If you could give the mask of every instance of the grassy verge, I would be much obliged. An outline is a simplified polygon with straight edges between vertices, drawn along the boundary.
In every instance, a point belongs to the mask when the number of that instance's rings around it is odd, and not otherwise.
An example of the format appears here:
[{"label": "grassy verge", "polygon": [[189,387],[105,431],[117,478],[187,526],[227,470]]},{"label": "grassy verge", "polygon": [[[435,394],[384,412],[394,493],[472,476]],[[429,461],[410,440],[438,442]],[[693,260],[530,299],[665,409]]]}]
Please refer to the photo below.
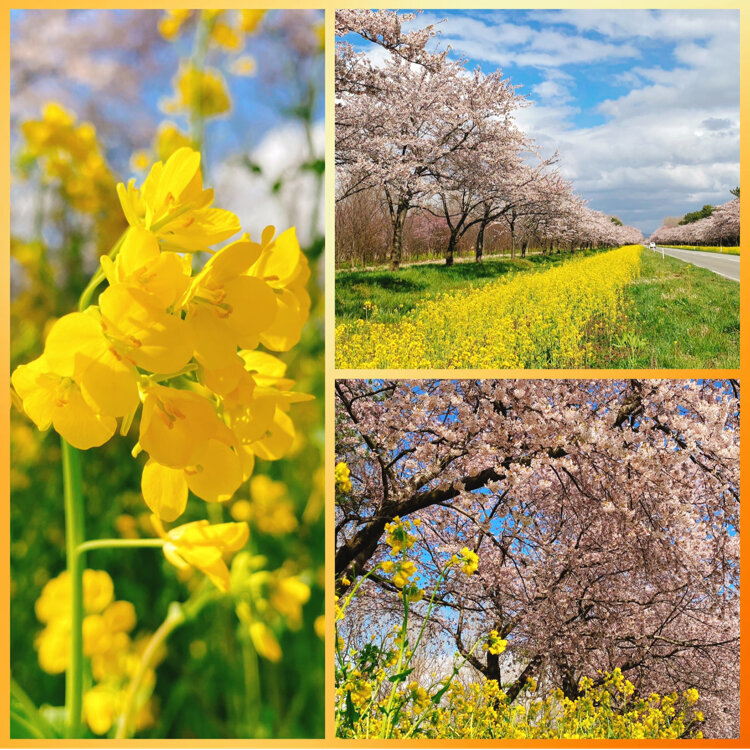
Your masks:
[{"label": "grassy verge", "polygon": [[740,247],[700,246],[673,245],[660,245],[660,247],[698,251],[715,253],[733,255],[740,255]]},{"label": "grassy verge", "polygon": [[601,365],[617,368],[739,368],[740,323],[739,310],[739,284],[701,268],[667,257],[663,259],[657,254],[644,252],[642,256],[641,276],[629,286],[626,293],[632,305],[628,331],[603,344],[600,353]]},{"label": "grassy verge", "polygon": [[419,305],[439,294],[473,286],[479,287],[502,278],[508,278],[520,272],[535,270],[546,270],[574,257],[580,258],[595,254],[601,251],[577,251],[573,256],[566,254],[548,256],[536,255],[523,259],[509,260],[486,260],[481,263],[463,263],[448,267],[444,265],[424,265],[405,268],[397,272],[385,271],[337,271],[335,290],[337,323],[361,319],[372,320],[382,323],[394,323]]}]

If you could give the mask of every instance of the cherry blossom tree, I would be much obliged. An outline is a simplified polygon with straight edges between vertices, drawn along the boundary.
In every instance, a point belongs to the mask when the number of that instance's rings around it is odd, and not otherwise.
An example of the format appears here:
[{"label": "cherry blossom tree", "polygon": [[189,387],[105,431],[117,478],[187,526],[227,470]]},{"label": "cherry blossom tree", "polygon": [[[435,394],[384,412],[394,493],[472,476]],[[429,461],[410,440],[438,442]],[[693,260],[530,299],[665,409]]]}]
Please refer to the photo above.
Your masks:
[{"label": "cherry blossom tree", "polygon": [[651,235],[650,240],[660,244],[674,244],[718,246],[725,245],[739,245],[740,239],[740,212],[739,197],[715,208],[710,216],[690,223],[674,226],[662,225]]},{"label": "cherry blossom tree", "polygon": [[[340,42],[340,56],[337,60],[336,151],[339,200],[375,185],[381,186],[386,195],[392,227],[391,268],[397,269],[401,260],[404,222],[409,211],[440,192],[434,185],[442,179],[450,184],[454,174],[461,173],[461,156],[490,143],[518,149],[522,139],[512,122],[512,114],[524,101],[499,71],[486,75],[477,70],[468,74],[464,61],[450,61],[443,54],[429,54],[416,44],[400,43],[404,36],[392,26],[402,17],[387,12],[353,13],[341,13],[340,32],[355,32],[384,47],[389,54],[386,63],[376,67],[363,53],[355,54],[350,45]],[[459,229],[451,229],[451,251],[455,244]],[[426,44],[431,34],[423,34],[417,38],[420,45]],[[372,30],[376,20],[383,18],[383,24]],[[364,29],[354,21],[365,21]]]},{"label": "cherry blossom tree", "polygon": [[[529,241],[543,239],[548,245],[602,247],[620,244],[620,238],[642,238],[638,230],[610,231],[601,215],[585,211],[569,186],[553,168],[558,154],[542,161],[534,151],[533,141],[514,124],[514,112],[527,103],[499,70],[487,75],[478,70],[467,72],[464,60],[448,60],[448,49],[433,52],[434,26],[403,32],[403,24],[414,20],[416,15],[383,10],[338,10],[336,16],[336,196],[339,206],[362,192],[383,191],[390,224],[390,267],[397,270],[401,262],[407,216],[416,209],[442,217],[445,222],[435,226],[447,239],[445,250],[446,265],[452,265],[460,239],[476,227],[475,258],[482,260],[486,230],[499,222],[509,233],[512,258],[519,237],[523,256]],[[357,52],[348,39],[352,33],[371,43],[378,54]]]},{"label": "cherry blossom tree", "polygon": [[[481,678],[498,679],[513,700],[530,676],[545,690],[558,687],[574,698],[580,677],[619,667],[642,694],[696,688],[701,695],[706,737],[730,737],[738,734],[739,604],[739,383],[735,381],[633,380],[337,381],[337,458],[350,468],[352,489],[336,500],[336,577],[340,595],[388,555],[383,530],[395,517],[421,521],[410,557],[419,565],[419,586],[438,590],[430,630],[433,648],[463,653]],[[354,628],[399,617],[392,580],[376,572],[362,586],[350,610]],[[439,582],[439,573],[448,558],[465,546],[479,554],[478,573],[469,577],[452,572]],[[469,651],[477,637],[495,629],[509,644],[502,656]],[[414,605],[418,616],[427,606]]]}]

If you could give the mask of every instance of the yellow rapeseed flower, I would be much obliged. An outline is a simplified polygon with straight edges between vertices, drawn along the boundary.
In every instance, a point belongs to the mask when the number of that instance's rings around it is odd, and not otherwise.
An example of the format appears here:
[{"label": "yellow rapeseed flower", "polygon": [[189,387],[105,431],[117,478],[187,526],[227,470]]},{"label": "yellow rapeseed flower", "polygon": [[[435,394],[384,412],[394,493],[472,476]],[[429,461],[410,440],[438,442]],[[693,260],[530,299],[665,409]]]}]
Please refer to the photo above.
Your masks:
[{"label": "yellow rapeseed flower", "polygon": [[58,374],[51,369],[45,355],[41,356],[30,363],[19,365],[13,373],[11,379],[13,387],[22,401],[24,411],[40,430],[46,430],[51,426],[73,446],[82,450],[99,446],[107,442],[115,432],[116,424],[114,417],[99,414],[83,397],[80,386],[70,377]]},{"label": "yellow rapeseed flower", "polygon": [[179,34],[183,26],[194,12],[186,9],[168,9],[164,11],[165,15],[159,20],[158,29],[161,35],[168,41],[174,40]]},{"label": "yellow rapeseed flower", "polygon": [[254,75],[257,69],[257,64],[254,58],[249,55],[242,55],[232,62],[230,70],[234,75],[243,76],[250,76]]},{"label": "yellow rapeseed flower", "polygon": [[479,561],[478,555],[473,551],[466,547],[463,547],[458,556],[459,561],[463,563],[461,567],[465,575],[470,576],[477,570]]},{"label": "yellow rapeseed flower", "polygon": [[352,491],[352,486],[350,478],[350,472],[349,468],[345,462],[338,462],[335,467],[335,479],[336,489],[341,492],[347,493]]},{"label": "yellow rapeseed flower", "polygon": [[152,147],[158,159],[162,161],[166,161],[179,149],[185,147],[192,147],[193,143],[189,135],[183,132],[172,122],[165,121],[158,126]]},{"label": "yellow rapeseed flower", "polygon": [[155,234],[166,249],[191,252],[205,249],[234,235],[240,230],[239,220],[233,213],[219,208],[212,208],[213,190],[203,190],[200,153],[184,146],[174,152],[165,163],[159,162],[153,165],[141,188],[136,188],[134,179],[129,182],[127,188],[121,182],[116,188],[126,219],[131,226],[142,227]]},{"label": "yellow rapeseed flower", "polygon": [[241,27],[244,32],[250,34],[255,32],[267,12],[266,10],[256,10],[244,9],[240,11]]},{"label": "yellow rapeseed flower", "polygon": [[231,102],[225,82],[220,72],[214,69],[199,69],[190,62],[181,66],[179,72],[173,81],[176,97],[164,104],[165,111],[170,113],[189,112],[193,111],[204,117],[215,117],[231,110]]},{"label": "yellow rapeseed flower", "polygon": [[372,303],[365,302],[366,318],[339,324],[336,328],[336,365],[345,368],[503,368],[576,367],[591,361],[594,354],[592,332],[603,331],[611,333],[618,330],[627,307],[623,289],[639,273],[641,247],[627,246],[619,249],[580,259],[575,258],[546,271],[523,273],[473,288],[442,294],[417,306],[413,312],[394,323],[379,323],[372,319]]},{"label": "yellow rapeseed flower", "polygon": [[212,525],[205,519],[178,526],[166,532],[158,516],[152,515],[152,522],[158,534],[166,542],[163,549],[165,558],[179,569],[194,567],[202,571],[220,590],[225,592],[229,590],[230,574],[223,557],[225,553],[236,552],[244,546],[249,536],[248,524],[234,522]]}]

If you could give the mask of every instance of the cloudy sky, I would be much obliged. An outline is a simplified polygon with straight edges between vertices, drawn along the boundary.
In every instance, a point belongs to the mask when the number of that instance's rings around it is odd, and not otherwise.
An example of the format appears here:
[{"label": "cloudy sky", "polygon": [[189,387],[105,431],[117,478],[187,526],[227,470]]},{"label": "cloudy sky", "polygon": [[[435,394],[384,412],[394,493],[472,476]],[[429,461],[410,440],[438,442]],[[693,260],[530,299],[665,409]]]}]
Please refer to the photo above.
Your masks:
[{"label": "cloudy sky", "polygon": [[593,208],[617,216],[649,235],[665,216],[681,215],[706,203],[719,204],[732,199],[729,190],[739,184],[739,10],[640,10],[518,11],[496,10],[429,11],[419,14],[412,26],[421,27],[433,23],[440,32],[437,45],[452,47],[451,56],[467,58],[469,69],[479,65],[485,73],[500,68],[533,104],[519,113],[516,119],[547,155],[559,149],[561,170]]}]

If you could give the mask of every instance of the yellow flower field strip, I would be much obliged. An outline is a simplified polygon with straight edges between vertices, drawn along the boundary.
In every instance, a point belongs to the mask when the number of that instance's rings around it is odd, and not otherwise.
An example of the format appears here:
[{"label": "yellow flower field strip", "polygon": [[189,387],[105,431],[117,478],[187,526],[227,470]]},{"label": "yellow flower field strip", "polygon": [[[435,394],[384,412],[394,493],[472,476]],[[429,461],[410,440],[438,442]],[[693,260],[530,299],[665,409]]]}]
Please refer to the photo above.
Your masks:
[{"label": "yellow flower field strip", "polygon": [[508,280],[500,280],[481,287],[442,295],[417,307],[412,314],[394,325],[361,320],[336,326],[336,363],[342,368],[519,368],[580,366],[590,361],[593,353],[592,341],[597,333],[615,330],[625,309],[623,291],[626,285],[639,274],[641,246],[627,246],[592,257],[571,261],[552,269],[536,273],[521,273]]}]

